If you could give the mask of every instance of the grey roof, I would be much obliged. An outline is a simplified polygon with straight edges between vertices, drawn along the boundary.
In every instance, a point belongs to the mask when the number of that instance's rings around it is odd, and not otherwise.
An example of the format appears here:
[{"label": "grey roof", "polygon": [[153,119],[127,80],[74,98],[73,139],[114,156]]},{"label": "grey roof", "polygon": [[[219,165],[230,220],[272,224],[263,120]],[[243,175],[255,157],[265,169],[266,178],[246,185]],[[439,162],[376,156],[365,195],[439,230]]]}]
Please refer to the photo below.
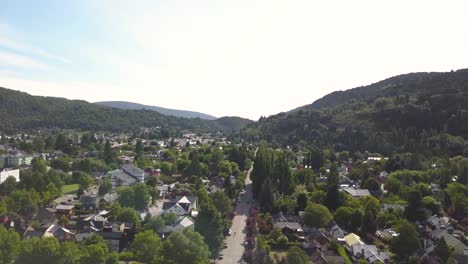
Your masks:
[{"label": "grey roof", "polygon": [[97,197],[96,196],[88,195],[81,195],[79,200],[81,204],[95,204],[96,202]]},{"label": "grey roof", "polygon": [[178,203],[176,202],[164,202],[163,205],[162,209],[165,210],[166,210],[172,207],[176,204]]},{"label": "grey roof", "polygon": [[70,210],[74,208],[76,206],[72,205],[57,205],[55,209],[58,210]]},{"label": "grey roof", "polygon": [[295,222],[277,222],[273,225],[276,227],[282,229],[287,227],[287,228],[298,231],[296,230],[302,229],[301,225],[299,223]]},{"label": "grey roof", "polygon": [[121,168],[124,172],[130,175],[135,178],[140,179],[145,177],[145,172],[141,169],[133,165],[129,164],[123,164]]},{"label": "grey roof", "polygon": [[344,191],[355,197],[360,197],[367,196],[371,195],[369,191],[370,190],[365,189],[361,189],[347,188],[343,188]]},{"label": "grey roof", "polygon": [[443,237],[449,246],[453,247],[454,248],[458,246],[459,244],[463,244],[462,242],[451,235],[446,231],[444,229],[442,232],[438,232],[436,236],[439,239]]},{"label": "grey roof", "polygon": [[115,170],[110,172],[111,178],[115,179],[116,178],[121,181],[124,182],[124,185],[132,185],[136,183],[137,183],[137,179],[126,173],[122,170]]}]

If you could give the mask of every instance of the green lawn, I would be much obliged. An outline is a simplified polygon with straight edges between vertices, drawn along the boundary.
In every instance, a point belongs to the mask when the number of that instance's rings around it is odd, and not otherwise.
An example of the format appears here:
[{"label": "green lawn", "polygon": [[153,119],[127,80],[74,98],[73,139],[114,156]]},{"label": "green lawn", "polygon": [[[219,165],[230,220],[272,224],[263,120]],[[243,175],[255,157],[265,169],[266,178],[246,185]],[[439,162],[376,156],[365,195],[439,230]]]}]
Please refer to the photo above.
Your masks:
[{"label": "green lawn", "polygon": [[64,194],[76,192],[79,188],[79,184],[71,184],[67,185],[64,185],[62,188],[62,193]]}]

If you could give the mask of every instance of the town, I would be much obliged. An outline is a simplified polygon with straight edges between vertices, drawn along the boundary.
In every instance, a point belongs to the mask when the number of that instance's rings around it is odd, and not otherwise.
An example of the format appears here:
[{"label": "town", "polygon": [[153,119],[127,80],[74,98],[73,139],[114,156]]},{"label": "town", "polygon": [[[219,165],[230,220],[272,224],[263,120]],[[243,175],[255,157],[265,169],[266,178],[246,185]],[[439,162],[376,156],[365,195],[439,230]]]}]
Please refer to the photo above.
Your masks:
[{"label": "town", "polygon": [[[201,134],[187,133],[174,137],[163,138],[158,133],[159,127],[130,134],[96,133],[65,130],[53,133],[2,135],[0,147],[2,168],[0,181],[0,241],[5,248],[4,263],[55,263],[59,261],[90,263],[138,262],[143,263],[196,263],[210,260],[217,263],[319,263],[391,263],[404,259],[411,261],[439,258],[456,263],[463,263],[467,258],[466,233],[468,222],[466,215],[468,167],[467,159],[462,157],[426,162],[413,154],[386,157],[376,153],[354,153],[314,148],[271,148],[265,143],[234,142],[221,134]],[[34,261],[38,256],[48,262]],[[304,262],[290,262],[297,258]]]}]

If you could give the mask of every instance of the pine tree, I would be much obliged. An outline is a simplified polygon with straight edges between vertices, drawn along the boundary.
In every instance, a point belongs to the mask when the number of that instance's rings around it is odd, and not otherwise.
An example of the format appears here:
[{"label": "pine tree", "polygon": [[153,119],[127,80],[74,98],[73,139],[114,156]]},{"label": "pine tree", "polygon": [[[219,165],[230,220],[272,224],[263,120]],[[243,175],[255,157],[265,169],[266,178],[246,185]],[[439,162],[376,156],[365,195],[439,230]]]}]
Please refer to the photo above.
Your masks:
[{"label": "pine tree", "polygon": [[112,163],[114,160],[114,154],[110,144],[109,140],[106,140],[106,143],[104,148],[103,157],[104,161],[108,164]]},{"label": "pine tree", "polygon": [[338,169],[336,163],[333,163],[330,168],[330,172],[327,179],[327,191],[326,204],[329,209],[333,211],[339,207],[340,205],[340,200],[338,186],[339,186],[338,177]]},{"label": "pine tree", "polygon": [[294,186],[294,185],[287,158],[285,153],[283,151],[279,156],[275,164],[275,167],[274,172],[277,176],[275,177],[278,181],[278,187],[279,185],[278,191],[283,195],[288,195],[292,193]]},{"label": "pine tree", "polygon": [[143,145],[141,140],[138,140],[136,144],[135,151],[135,160],[139,160],[142,156],[143,150]]}]

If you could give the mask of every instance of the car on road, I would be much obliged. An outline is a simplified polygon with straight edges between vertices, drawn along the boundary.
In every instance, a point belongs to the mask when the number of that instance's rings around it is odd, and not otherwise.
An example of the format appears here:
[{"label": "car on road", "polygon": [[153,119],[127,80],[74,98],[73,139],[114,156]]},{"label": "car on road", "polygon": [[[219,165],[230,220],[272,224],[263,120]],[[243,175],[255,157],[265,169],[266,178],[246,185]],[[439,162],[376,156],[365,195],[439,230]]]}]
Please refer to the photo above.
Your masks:
[{"label": "car on road", "polygon": [[221,260],[225,257],[224,256],[221,252],[218,256],[218,259]]},{"label": "car on road", "polygon": [[228,235],[232,235],[232,230],[230,229],[229,228]]}]

